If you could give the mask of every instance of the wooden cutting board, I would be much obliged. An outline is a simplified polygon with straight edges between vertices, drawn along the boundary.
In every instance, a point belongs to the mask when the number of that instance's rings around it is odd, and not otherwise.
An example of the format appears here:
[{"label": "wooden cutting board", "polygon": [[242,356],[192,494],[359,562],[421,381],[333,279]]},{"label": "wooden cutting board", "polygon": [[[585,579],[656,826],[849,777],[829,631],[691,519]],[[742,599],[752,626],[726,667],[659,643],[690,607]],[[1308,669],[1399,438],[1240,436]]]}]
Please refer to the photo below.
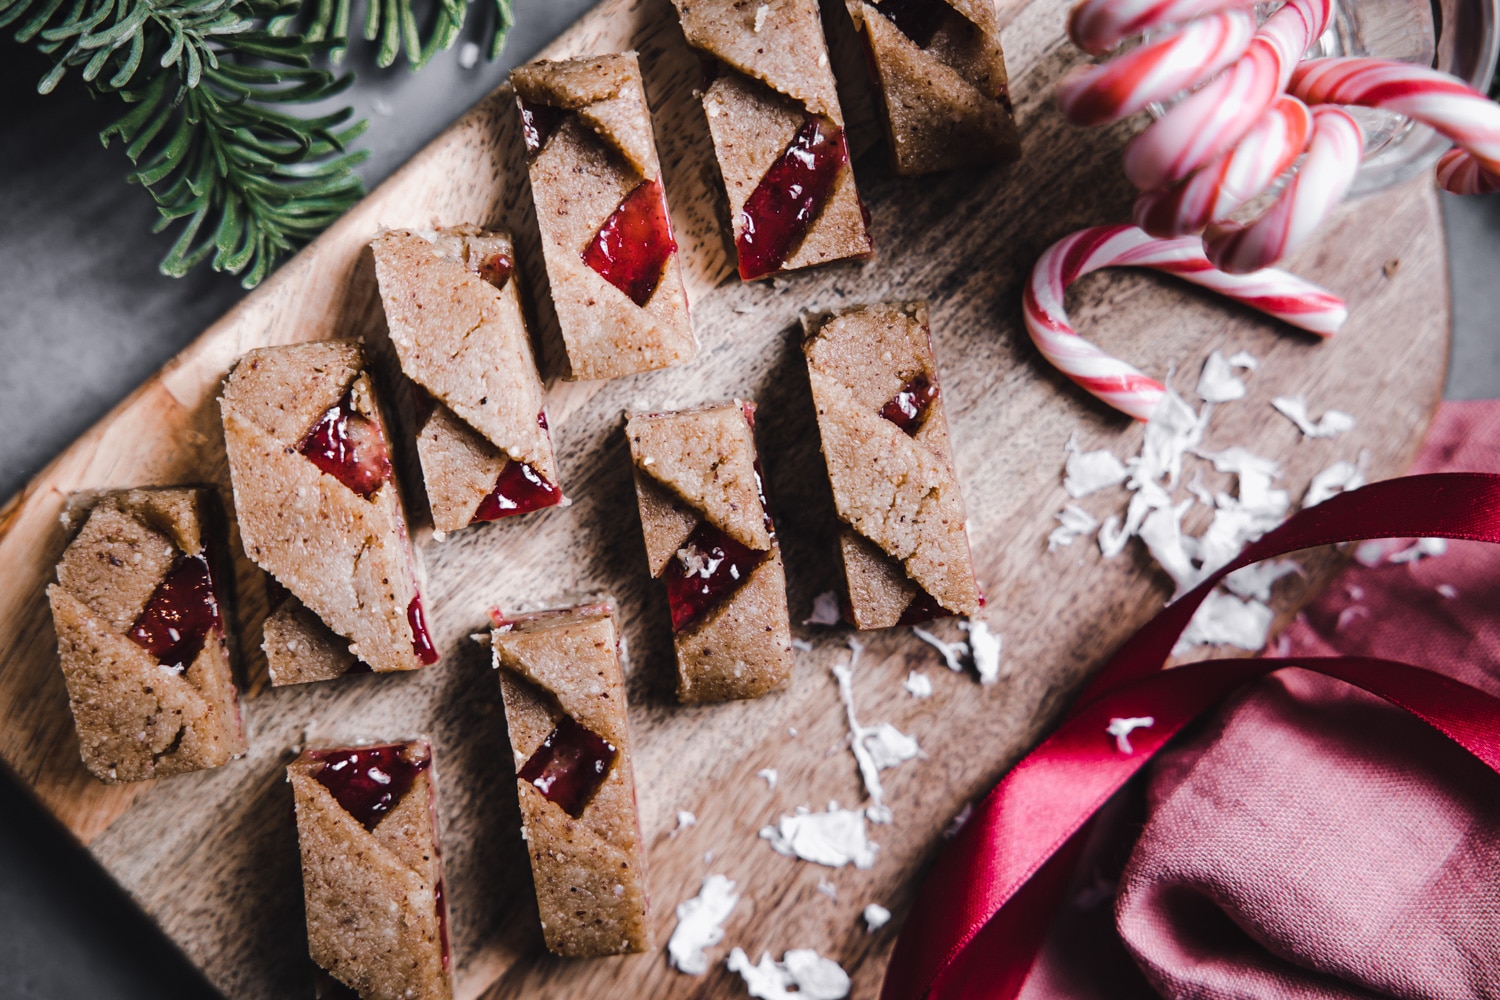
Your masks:
[{"label": "wooden cutting board", "polygon": [[[330,337],[384,336],[367,243],[380,227],[484,222],[517,230],[524,274],[536,284],[541,274],[512,101],[502,90],[479,104],[53,462],[0,515],[0,755],[228,996],[240,1000],[310,996],[295,836],[283,766],[299,744],[427,732],[435,743],[459,996],[743,996],[720,963],[701,979],[670,971],[663,952],[597,961],[556,961],[541,949],[496,678],[473,634],[490,606],[541,606],[581,591],[612,591],[630,647],[630,710],[658,945],[675,925],[673,910],[712,871],[736,879],[744,895],[712,957],[813,946],[852,972],[855,997],[873,997],[904,912],[948,822],[1036,740],[1092,668],[1169,597],[1169,584],[1136,549],[1107,562],[1087,543],[1049,556],[1043,542],[1066,498],[1059,481],[1067,438],[1133,455],[1142,431],[1051,372],[1028,343],[1019,319],[1020,282],[1043,247],[1079,226],[1129,217],[1118,153],[1131,130],[1079,130],[1064,125],[1049,98],[1054,80],[1082,57],[1063,38],[1065,0],[1000,0],[1026,160],[1014,166],[906,180],[890,175],[879,154],[863,69],[841,4],[824,5],[879,258],[747,286],[731,276],[724,205],[695,87],[700,75],[666,0],[608,0],[547,49],[548,57],[639,49],[703,353],[689,366],[606,383],[551,384],[547,401],[571,507],[463,531],[440,544],[417,532],[428,569],[430,618],[445,658],[419,673],[268,690],[257,650],[264,597],[261,574],[241,558],[237,578],[251,752],[219,770],[130,786],[98,785],[81,769],[44,593],[66,538],[57,517],[70,490],[207,481],[229,496],[216,396],[229,364],[250,347]],[[880,857],[869,871],[824,868],[775,855],[756,831],[797,807],[864,801],[831,668],[848,657],[844,631],[796,628],[815,648],[800,654],[792,689],[751,703],[682,709],[671,699],[672,659],[665,598],[647,575],[620,416],[627,407],[672,407],[739,396],[758,400],[760,448],[785,551],[794,621],[804,618],[815,594],[838,586],[832,512],[797,335],[802,311],[895,297],[927,297],[990,624],[1004,637],[1008,676],[992,687],[946,670],[906,629],[872,636],[853,683],[863,724],[887,721],[918,737],[926,756],[883,774],[896,822],[871,829]],[[1281,461],[1294,496],[1328,463],[1365,454],[1370,479],[1400,474],[1412,459],[1442,391],[1450,314],[1437,198],[1426,180],[1345,206],[1291,267],[1348,297],[1352,316],[1341,336],[1323,343],[1166,278],[1114,272],[1085,279],[1073,296],[1077,323],[1151,373],[1175,367],[1187,393],[1211,348],[1248,349],[1263,360],[1246,400],[1219,408],[1207,446],[1240,444]],[[1306,440],[1267,403],[1288,392],[1357,414],[1359,428],[1335,440]],[[1323,553],[1277,594],[1283,620],[1330,578],[1338,559]],[[890,906],[896,921],[868,935],[857,916],[869,901]],[[916,701],[901,686],[913,667],[932,677],[934,697]],[[1124,506],[1114,494],[1083,501],[1099,515]],[[674,833],[678,809],[694,812],[698,825]],[[754,775],[767,766],[780,772],[774,789]]]}]

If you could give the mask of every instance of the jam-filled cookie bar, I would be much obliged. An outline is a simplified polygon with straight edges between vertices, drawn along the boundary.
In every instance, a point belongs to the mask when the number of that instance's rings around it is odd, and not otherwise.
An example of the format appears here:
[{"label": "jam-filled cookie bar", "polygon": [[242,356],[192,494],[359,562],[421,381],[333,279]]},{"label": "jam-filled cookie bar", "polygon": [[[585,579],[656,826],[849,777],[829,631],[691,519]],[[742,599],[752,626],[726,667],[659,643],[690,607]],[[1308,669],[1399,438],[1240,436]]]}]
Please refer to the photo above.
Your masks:
[{"label": "jam-filled cookie bar", "polygon": [[787,683],[792,663],[784,573],[779,544],[764,498],[753,433],[753,404],[735,402],[685,411],[630,415],[626,429],[634,464],[635,482],[650,572],[666,584],[678,664],[678,696],[685,703],[756,697]]},{"label": "jam-filled cookie bar", "polygon": [[383,420],[359,345],[349,342],[318,342],[253,350],[240,359],[227,380],[221,406],[237,518],[245,552],[350,646],[349,650],[377,673],[415,669],[439,659],[426,626],[414,561]]},{"label": "jam-filled cookie bar", "polygon": [[873,251],[863,208],[855,184],[834,77],[830,67],[817,0],[768,0],[756,4],[739,0],[674,0],[687,41],[708,61],[714,78],[701,97],[728,200],[740,275],[745,281],[831,261],[868,256]]},{"label": "jam-filled cookie bar", "polygon": [[515,762],[524,836],[531,859],[536,896],[547,948],[561,956],[588,957],[645,951],[650,945],[644,847],[639,829],[623,679],[612,607],[608,602],[505,618],[497,612],[492,644]]},{"label": "jam-filled cookie bar", "polygon": [[891,157],[897,174],[913,175],[1017,159],[1020,154],[1019,134],[1013,117],[997,13],[993,0],[844,0],[866,49],[868,67],[881,101]]},{"label": "jam-filled cookie bar", "polygon": [[446,907],[440,859],[432,751],[425,738],[392,743],[306,750],[286,768],[293,791],[302,870],[309,953],[318,966],[364,1000],[451,1000],[453,994]]},{"label": "jam-filled cookie bar", "polygon": [[419,455],[435,530],[446,533],[473,524],[553,506],[563,500],[539,379],[517,287],[513,248],[507,234],[464,227],[430,233],[388,231],[372,242],[375,266],[392,342],[405,375],[415,384]]},{"label": "jam-filled cookie bar", "polygon": [[574,379],[607,379],[686,362],[697,353],[676,246],[669,219],[649,111],[635,52],[558,61],[537,61],[511,73],[529,157],[529,176],[552,299]]},{"label": "jam-filled cookie bar", "polygon": [[213,494],[203,488],[128,489],[78,498],[69,510],[87,516],[57,567],[58,582],[48,588],[60,657],[84,764],[94,776],[105,782],[135,781],[219,766],[246,751],[225,630],[225,613],[217,553],[223,539],[211,537],[223,518]]},{"label": "jam-filled cookie bar", "polygon": [[925,302],[908,302],[861,306],[806,320],[804,347],[822,447],[841,524],[840,541],[853,624],[862,629],[880,628],[954,615],[974,615],[982,604],[967,537],[965,509],[953,465],[945,407],[931,346]]}]

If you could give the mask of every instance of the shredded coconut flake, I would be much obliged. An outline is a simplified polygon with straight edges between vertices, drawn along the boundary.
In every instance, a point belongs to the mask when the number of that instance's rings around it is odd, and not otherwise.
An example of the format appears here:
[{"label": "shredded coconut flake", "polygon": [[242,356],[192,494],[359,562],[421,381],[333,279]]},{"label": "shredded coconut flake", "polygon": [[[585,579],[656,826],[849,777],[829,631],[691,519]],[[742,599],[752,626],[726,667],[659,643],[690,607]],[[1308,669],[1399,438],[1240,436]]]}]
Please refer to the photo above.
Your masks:
[{"label": "shredded coconut flake", "polygon": [[1302,567],[1293,560],[1273,560],[1253,564],[1236,571],[1225,578],[1224,584],[1229,591],[1243,598],[1269,601],[1274,583],[1287,576],[1301,573]]},{"label": "shredded coconut flake", "polygon": [[920,755],[920,748],[916,739],[899,731],[896,727],[888,723],[883,723],[866,731],[862,738],[866,748],[878,769],[883,770],[893,767],[907,760],[914,759]]},{"label": "shredded coconut flake", "polygon": [[820,879],[817,886],[817,891],[825,896],[834,902],[838,902],[838,891],[836,886],[825,879]]},{"label": "shredded coconut flake", "polygon": [[1002,672],[1002,639],[1000,635],[991,632],[986,622],[971,618],[959,624],[969,633],[969,645],[981,685],[988,685],[997,682]]},{"label": "shredded coconut flake", "polygon": [[1222,353],[1216,350],[1210,354],[1203,367],[1197,387],[1197,394],[1207,402],[1216,403],[1229,402],[1243,398],[1247,392],[1245,384],[1234,372],[1235,363],[1230,359],[1226,359]]},{"label": "shredded coconut flake", "polygon": [[1458,598],[1459,592],[1456,587],[1450,584],[1440,584],[1435,588],[1438,594],[1444,598],[1450,600]]},{"label": "shredded coconut flake", "polygon": [[840,623],[841,617],[837,596],[831,590],[815,595],[813,609],[809,617],[803,621],[803,625],[836,625]]},{"label": "shredded coconut flake", "polygon": [[763,28],[767,17],[769,13],[769,6],[765,4],[761,4],[756,11],[753,27],[753,31],[758,34]]},{"label": "shredded coconut flake", "polygon": [[676,819],[677,825],[672,835],[674,836],[678,832],[689,827],[696,825],[696,817],[694,813],[686,810],[679,810],[676,814]]},{"label": "shredded coconut flake", "polygon": [[763,954],[758,965],[752,965],[743,949],[734,948],[727,961],[727,967],[741,976],[750,995],[761,1000],[840,1000],[848,996],[851,986],[849,977],[836,962],[820,956],[813,949],[796,949],[787,951],[780,963],[773,961],[768,954]]},{"label": "shredded coconut flake", "polygon": [[955,672],[963,672],[963,657],[968,655],[970,651],[967,643],[960,641],[950,643],[939,638],[932,633],[920,627],[913,626],[912,630],[917,637],[937,650],[943,658],[948,669]]},{"label": "shredded coconut flake", "polygon": [[1317,505],[1340,493],[1357,489],[1365,484],[1364,476],[1355,464],[1347,461],[1340,461],[1334,463],[1314,476],[1302,501],[1302,507],[1306,509]]},{"label": "shredded coconut flake", "polygon": [[722,925],[738,902],[735,883],[723,875],[711,874],[704,878],[698,896],[678,904],[675,911],[678,923],[668,942],[669,962],[680,971],[692,975],[704,975],[709,965],[704,949],[723,940],[724,932]]},{"label": "shredded coconut flake", "polygon": [[1059,524],[1048,536],[1047,547],[1049,552],[1054,552],[1061,548],[1070,546],[1077,538],[1090,536],[1099,526],[1099,521],[1090,513],[1074,504],[1068,504],[1055,517]]},{"label": "shredded coconut flake", "polygon": [[769,789],[773,790],[776,788],[779,778],[778,771],[773,768],[762,768],[757,773],[757,777],[765,780]]},{"label": "shredded coconut flake", "polygon": [[813,650],[813,644],[809,641],[797,638],[793,638],[790,643],[793,648],[797,650],[807,652]]},{"label": "shredded coconut flake", "polygon": [[960,832],[972,816],[974,808],[972,802],[965,804],[955,816],[943,833],[944,839],[950,839]]},{"label": "shredded coconut flake", "polygon": [[1247,351],[1241,350],[1236,353],[1229,358],[1229,362],[1231,365],[1253,371],[1258,368],[1258,359]]},{"label": "shredded coconut flake", "polygon": [[910,671],[903,685],[904,689],[914,698],[921,699],[930,697],[933,693],[932,682],[925,674],[917,671]]},{"label": "shredded coconut flake", "polygon": [[1354,428],[1356,424],[1353,415],[1337,410],[1328,410],[1316,423],[1310,419],[1305,397],[1296,396],[1292,397],[1276,397],[1272,402],[1273,407],[1293,422],[1306,437],[1315,438],[1333,438]]},{"label": "shredded coconut flake", "polygon": [[1154,717],[1139,717],[1119,718],[1111,718],[1106,728],[1106,733],[1115,739],[1117,752],[1127,755],[1133,754],[1133,747],[1128,736],[1137,729],[1149,728],[1155,725]]},{"label": "shredded coconut flake", "polygon": [[460,47],[457,59],[460,68],[467,70],[473,69],[478,63],[481,54],[481,50],[478,44],[472,41],[466,41]]},{"label": "shredded coconut flake", "polygon": [[890,910],[879,904],[871,903],[864,908],[862,915],[866,925],[867,933],[873,933],[887,924],[891,918]]},{"label": "shredded coconut flake", "polygon": [[860,869],[868,869],[873,865],[878,846],[867,839],[865,815],[858,811],[840,809],[836,802],[831,802],[827,811],[815,814],[802,807],[792,815],[783,815],[777,825],[763,827],[759,834],[778,853],[810,862],[836,868],[851,864]]},{"label": "shredded coconut flake", "polygon": [[1123,463],[1110,451],[1103,449],[1082,453],[1077,443],[1077,435],[1075,431],[1067,443],[1066,451],[1064,488],[1072,498],[1078,499],[1105,488],[1123,483],[1127,477],[1127,471]]},{"label": "shredded coconut flake", "polygon": [[1447,540],[1442,538],[1421,538],[1412,546],[1393,553],[1387,557],[1387,561],[1392,564],[1407,563],[1415,563],[1427,558],[1437,557],[1446,553],[1448,546]]},{"label": "shredded coconut flake", "polygon": [[1274,614],[1268,606],[1258,601],[1245,601],[1220,591],[1213,591],[1207,598],[1197,612],[1174,649],[1174,654],[1185,652],[1196,646],[1208,644],[1215,645],[1226,644],[1257,652],[1264,647]]},{"label": "shredded coconut flake", "polygon": [[1362,605],[1351,605],[1341,610],[1335,625],[1335,632],[1343,633],[1356,621],[1361,618],[1368,618],[1370,613],[1368,608]]}]

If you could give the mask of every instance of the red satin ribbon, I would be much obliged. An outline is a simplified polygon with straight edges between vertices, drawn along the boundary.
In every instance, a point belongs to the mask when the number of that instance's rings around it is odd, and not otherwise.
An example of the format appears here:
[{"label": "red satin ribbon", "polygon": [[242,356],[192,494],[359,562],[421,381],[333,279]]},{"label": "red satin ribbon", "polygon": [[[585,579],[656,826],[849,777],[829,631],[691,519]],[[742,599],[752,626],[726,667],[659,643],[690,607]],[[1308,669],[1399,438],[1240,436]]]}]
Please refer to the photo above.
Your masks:
[{"label": "red satin ribbon", "polygon": [[[1450,472],[1383,481],[1336,497],[1294,516],[1159,614],[1127,641],[1086,689],[1055,733],[1028,755],[995,787],[937,862],[905,924],[885,977],[881,1000],[1015,998],[1031,968],[1084,838],[1080,833],[1098,809],[1179,730],[1245,682],[1285,667],[1298,666],[1346,681],[1403,708],[1445,734],[1496,771],[1500,771],[1500,699],[1438,673],[1401,662],[1363,657],[1209,660],[1163,671],[1164,662],[1200,604],[1224,576],[1248,564],[1302,549],[1341,542],[1390,537],[1446,537],[1500,543],[1500,475]],[[1133,754],[1120,753],[1105,729],[1112,718],[1153,716],[1155,725],[1132,732]]]}]

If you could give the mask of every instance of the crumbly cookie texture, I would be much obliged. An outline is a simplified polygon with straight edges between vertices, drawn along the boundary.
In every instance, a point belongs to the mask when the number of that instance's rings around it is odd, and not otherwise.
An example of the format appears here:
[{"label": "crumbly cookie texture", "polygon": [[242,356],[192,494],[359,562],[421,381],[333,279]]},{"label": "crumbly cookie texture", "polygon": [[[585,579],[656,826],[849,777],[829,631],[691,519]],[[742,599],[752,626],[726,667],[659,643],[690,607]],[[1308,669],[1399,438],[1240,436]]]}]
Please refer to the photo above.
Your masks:
[{"label": "crumbly cookie texture", "polygon": [[208,546],[218,502],[206,488],[130,489],[92,494],[68,506],[81,527],[57,566],[58,582],[48,588],[60,657],[83,762],[91,774],[105,782],[128,782],[216,767],[246,752],[226,633],[222,564]]},{"label": "crumbly cookie texture", "polygon": [[365,1000],[451,1000],[453,992],[437,826],[431,748],[424,738],[393,744],[306,750],[286,768],[292,786],[301,859],[309,951],[314,962]]},{"label": "crumbly cookie texture", "polygon": [[[380,409],[358,344],[334,341],[258,349],[245,354],[232,370],[220,401],[237,517],[245,552],[350,645],[349,650],[377,672],[415,669],[437,660],[425,628],[417,574]],[[369,464],[354,470],[356,488],[309,458],[316,432],[341,427],[356,458],[369,455]]]},{"label": "crumbly cookie texture", "polygon": [[269,676],[273,687],[334,679],[366,668],[349,650],[349,642],[334,633],[310,610],[293,596],[289,595],[269,613],[263,625],[262,650],[267,659]]},{"label": "crumbly cookie texture", "polygon": [[763,497],[752,426],[753,405],[738,401],[686,411],[632,414],[626,421],[649,570],[666,583],[674,627],[679,700],[690,703],[757,697],[787,684],[793,662],[781,551]]},{"label": "crumbly cookie texture", "polygon": [[[635,52],[558,61],[539,61],[515,69],[510,76],[528,137],[530,181],[552,298],[573,379],[607,379],[686,362],[697,354],[679,261],[667,216],[651,119]],[[616,255],[642,254],[659,263],[644,280],[639,298],[616,284],[588,262],[587,253],[598,244]],[[620,214],[630,206],[654,208],[656,227],[620,223]],[[646,245],[639,242],[641,231],[656,233]]]},{"label": "crumbly cookie texture", "polygon": [[[760,4],[731,0],[674,0],[688,44],[716,62],[716,75],[701,97],[728,201],[736,245],[740,248],[742,278],[754,278],[842,259],[868,256],[873,248],[842,135],[844,123],[816,0],[772,0]],[[822,202],[807,210],[812,214],[799,238],[794,239],[784,258],[766,270],[748,271],[743,242],[755,235],[756,222],[747,212],[747,204],[808,123],[816,118],[843,149],[844,160]]]},{"label": "crumbly cookie texture", "polygon": [[419,408],[418,449],[435,529],[446,532],[469,526],[510,460],[525,464],[552,485],[559,481],[556,461],[543,410],[543,392],[520,300],[514,250],[508,234],[467,226],[427,233],[399,229],[381,234],[371,245],[390,336],[404,374],[427,396]]},{"label": "crumbly cookie texture", "polygon": [[866,48],[871,76],[880,94],[891,159],[897,174],[914,175],[1017,159],[1021,152],[1019,134],[1013,115],[996,9],[988,0],[935,0],[922,6],[901,5],[892,13],[873,0],[844,0]]},{"label": "crumbly cookie texture", "polygon": [[925,302],[905,302],[856,307],[806,320],[805,352],[822,445],[842,528],[841,544],[854,622],[860,628],[877,628],[944,615],[974,615],[982,604],[966,533],[964,503],[954,471],[944,402],[931,347]]},{"label": "crumbly cookie texture", "polygon": [[644,848],[639,828],[623,677],[611,604],[603,603],[505,618],[492,633],[492,651],[499,674],[510,740],[515,758],[524,837],[530,854],[536,895],[547,948],[561,956],[588,957],[643,951],[651,948]]}]

